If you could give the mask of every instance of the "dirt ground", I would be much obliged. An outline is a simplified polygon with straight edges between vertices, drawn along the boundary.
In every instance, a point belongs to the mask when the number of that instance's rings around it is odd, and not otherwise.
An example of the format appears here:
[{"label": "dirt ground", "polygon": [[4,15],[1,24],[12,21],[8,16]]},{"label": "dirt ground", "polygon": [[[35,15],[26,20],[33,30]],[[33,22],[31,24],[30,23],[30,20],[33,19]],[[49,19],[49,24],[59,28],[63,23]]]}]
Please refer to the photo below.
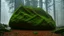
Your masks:
[{"label": "dirt ground", "polygon": [[52,31],[44,31],[40,30],[42,31],[33,30],[35,31],[31,30],[13,30],[10,32],[5,32],[3,36],[62,36],[60,34],[56,34],[51,32]]}]

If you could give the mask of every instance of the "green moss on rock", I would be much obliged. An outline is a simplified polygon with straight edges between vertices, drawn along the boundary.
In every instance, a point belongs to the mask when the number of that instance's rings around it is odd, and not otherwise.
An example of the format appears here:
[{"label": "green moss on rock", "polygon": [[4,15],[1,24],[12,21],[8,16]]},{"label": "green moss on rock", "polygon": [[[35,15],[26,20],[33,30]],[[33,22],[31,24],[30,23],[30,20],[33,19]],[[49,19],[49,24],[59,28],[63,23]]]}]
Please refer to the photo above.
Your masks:
[{"label": "green moss on rock", "polygon": [[9,24],[9,26],[13,29],[25,29],[38,30],[50,30],[55,29],[56,25],[55,22],[49,14],[42,9],[40,8],[36,8],[24,6],[20,6],[14,13],[10,19]]}]

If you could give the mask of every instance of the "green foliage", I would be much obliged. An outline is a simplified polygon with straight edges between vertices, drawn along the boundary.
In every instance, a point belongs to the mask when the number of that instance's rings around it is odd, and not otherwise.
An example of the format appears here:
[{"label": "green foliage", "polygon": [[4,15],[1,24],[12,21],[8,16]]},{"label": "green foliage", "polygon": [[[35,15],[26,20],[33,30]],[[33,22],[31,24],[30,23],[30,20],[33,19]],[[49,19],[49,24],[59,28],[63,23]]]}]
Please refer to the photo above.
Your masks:
[{"label": "green foliage", "polygon": [[4,29],[5,31],[5,28],[1,23],[0,26],[0,31],[1,33]]},{"label": "green foliage", "polygon": [[60,27],[62,28],[59,27],[57,28],[55,28],[57,29],[52,32],[59,34],[64,34],[64,27]]},{"label": "green foliage", "polygon": [[6,29],[7,25],[3,24],[0,24],[0,33],[4,32],[8,32],[11,31]]},{"label": "green foliage", "polygon": [[11,18],[10,17],[9,26],[13,29],[30,29],[34,30],[32,29],[37,30],[41,30],[39,29],[43,30],[42,29],[46,30],[55,29],[56,25],[55,22],[49,14],[42,9],[40,8],[36,8],[25,6],[20,6],[13,14]]}]

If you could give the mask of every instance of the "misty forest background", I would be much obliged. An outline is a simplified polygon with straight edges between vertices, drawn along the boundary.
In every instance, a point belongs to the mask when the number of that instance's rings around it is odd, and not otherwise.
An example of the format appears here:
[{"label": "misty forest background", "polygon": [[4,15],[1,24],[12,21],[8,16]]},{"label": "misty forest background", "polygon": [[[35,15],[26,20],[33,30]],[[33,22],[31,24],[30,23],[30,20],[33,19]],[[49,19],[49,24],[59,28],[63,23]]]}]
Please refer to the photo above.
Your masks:
[{"label": "misty forest background", "polygon": [[8,25],[10,18],[13,13],[13,12],[17,7],[18,9],[18,6],[22,4],[28,6],[39,7],[43,9],[49,13],[56,22],[56,26],[59,27],[60,26],[64,26],[64,0],[0,0],[0,15],[1,13],[0,18],[0,23]]}]

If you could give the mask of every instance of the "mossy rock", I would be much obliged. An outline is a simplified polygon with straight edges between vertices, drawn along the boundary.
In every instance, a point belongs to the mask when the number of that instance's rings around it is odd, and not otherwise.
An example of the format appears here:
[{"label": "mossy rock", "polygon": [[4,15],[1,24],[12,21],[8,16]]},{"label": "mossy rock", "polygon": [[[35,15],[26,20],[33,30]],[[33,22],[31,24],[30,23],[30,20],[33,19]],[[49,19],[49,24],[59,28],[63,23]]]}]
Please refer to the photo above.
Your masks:
[{"label": "mossy rock", "polygon": [[9,26],[13,29],[23,29],[27,30],[25,29],[30,30],[50,30],[55,29],[56,25],[55,22],[49,14],[42,9],[40,8],[36,8],[25,6],[20,6],[13,14],[11,18],[10,17]]}]

